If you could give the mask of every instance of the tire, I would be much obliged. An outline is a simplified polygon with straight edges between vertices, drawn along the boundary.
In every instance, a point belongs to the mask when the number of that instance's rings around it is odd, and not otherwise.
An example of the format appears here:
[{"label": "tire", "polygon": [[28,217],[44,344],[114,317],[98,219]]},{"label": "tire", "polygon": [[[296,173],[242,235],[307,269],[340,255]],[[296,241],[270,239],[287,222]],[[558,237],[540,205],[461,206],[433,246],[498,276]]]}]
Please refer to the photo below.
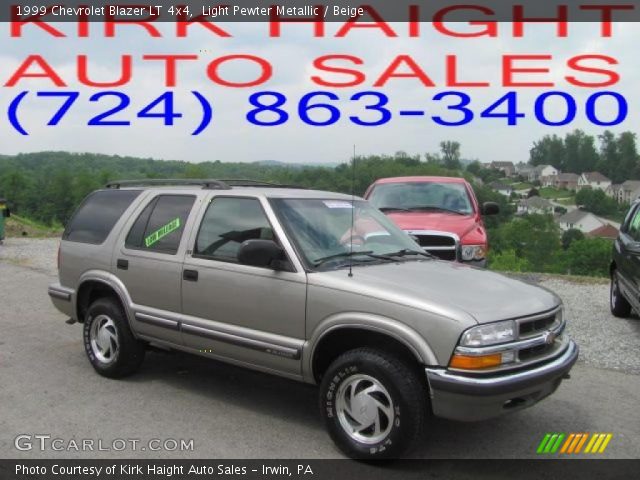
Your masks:
[{"label": "tire", "polygon": [[631,312],[631,306],[620,290],[619,285],[619,281],[617,277],[617,272],[614,270],[611,277],[610,298],[610,308],[613,315],[617,317],[626,318],[630,316]]},{"label": "tire", "polygon": [[110,298],[102,298],[91,304],[86,313],[84,324],[83,335],[85,351],[92,366],[100,375],[111,378],[120,378],[131,374],[138,370],[144,358],[145,352],[145,345],[134,338],[123,310],[120,303]]},{"label": "tire", "polygon": [[[370,460],[377,459],[396,458],[413,446],[420,437],[427,413],[428,397],[426,386],[415,371],[398,358],[385,352],[369,348],[361,348],[345,352],[328,367],[320,386],[320,409],[330,436],[341,451],[351,458]],[[355,428],[350,433],[349,427]]]}]

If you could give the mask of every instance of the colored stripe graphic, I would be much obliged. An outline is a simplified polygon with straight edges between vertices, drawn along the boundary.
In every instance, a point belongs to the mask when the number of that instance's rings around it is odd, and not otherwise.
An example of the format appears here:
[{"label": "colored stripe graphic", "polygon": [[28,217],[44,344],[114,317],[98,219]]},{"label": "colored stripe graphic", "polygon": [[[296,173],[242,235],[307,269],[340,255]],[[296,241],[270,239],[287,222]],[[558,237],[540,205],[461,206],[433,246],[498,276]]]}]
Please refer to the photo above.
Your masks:
[{"label": "colored stripe graphic", "polygon": [[[536,452],[538,454],[553,454],[557,453],[564,454],[571,454],[588,453],[592,454],[599,453],[604,453],[613,436],[611,433],[596,433],[592,434],[586,433],[570,433],[568,434],[551,432],[553,433],[546,433],[539,445]],[[587,447],[583,450],[585,443]]]}]

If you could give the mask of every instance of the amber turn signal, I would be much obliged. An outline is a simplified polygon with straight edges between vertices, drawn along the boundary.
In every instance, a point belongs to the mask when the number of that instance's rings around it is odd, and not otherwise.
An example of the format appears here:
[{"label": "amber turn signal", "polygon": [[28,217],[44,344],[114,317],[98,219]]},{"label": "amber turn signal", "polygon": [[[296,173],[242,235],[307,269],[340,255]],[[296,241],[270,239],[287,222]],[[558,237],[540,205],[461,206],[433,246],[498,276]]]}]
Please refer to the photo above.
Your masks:
[{"label": "amber turn signal", "polygon": [[472,370],[488,368],[498,366],[502,364],[502,355],[498,353],[494,354],[477,356],[470,356],[458,354],[454,354],[450,362],[450,367],[455,368]]}]

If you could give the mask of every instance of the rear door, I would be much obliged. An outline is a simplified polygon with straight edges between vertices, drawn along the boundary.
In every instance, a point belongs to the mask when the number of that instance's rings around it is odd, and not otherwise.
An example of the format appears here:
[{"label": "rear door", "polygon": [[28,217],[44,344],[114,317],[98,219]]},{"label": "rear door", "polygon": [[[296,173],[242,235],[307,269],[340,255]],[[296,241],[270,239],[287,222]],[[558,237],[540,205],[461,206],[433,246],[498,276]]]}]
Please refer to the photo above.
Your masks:
[{"label": "rear door", "polygon": [[[276,221],[268,216],[269,205],[257,197],[215,196],[205,210],[185,258],[182,286],[183,312],[182,330],[185,344],[197,351],[215,357],[234,360],[260,368],[297,376],[301,373],[300,363],[301,351],[305,336],[306,272],[302,270]],[[288,259],[280,270],[238,264],[237,253],[241,243],[249,239],[268,239],[280,244],[287,251]]]},{"label": "rear door", "polygon": [[191,213],[197,203],[197,195],[187,194],[165,194],[152,192],[130,219],[129,224],[124,228],[113,258],[113,272],[125,285],[133,303],[134,317],[132,325],[138,334],[178,344],[182,344],[177,317],[181,309],[181,283],[182,265],[186,246],[185,231],[189,231],[193,221]]}]

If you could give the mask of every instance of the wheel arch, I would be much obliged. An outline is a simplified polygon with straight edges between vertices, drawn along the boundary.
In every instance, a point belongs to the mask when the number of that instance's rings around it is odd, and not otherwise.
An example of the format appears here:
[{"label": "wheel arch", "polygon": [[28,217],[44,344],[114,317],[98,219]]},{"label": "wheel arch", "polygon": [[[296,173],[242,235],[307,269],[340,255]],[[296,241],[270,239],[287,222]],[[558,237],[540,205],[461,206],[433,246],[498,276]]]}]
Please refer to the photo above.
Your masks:
[{"label": "wheel arch", "polygon": [[119,303],[124,312],[131,329],[131,303],[130,298],[123,284],[115,277],[108,272],[96,271],[92,271],[84,274],[80,279],[75,301],[76,317],[79,322],[83,324],[85,314],[90,305],[97,299],[107,297],[111,298]]},{"label": "wheel arch", "polygon": [[346,351],[361,347],[372,347],[395,354],[406,361],[416,365],[437,365],[436,357],[427,342],[416,331],[405,325],[386,318],[375,316],[367,316],[366,321],[353,319],[348,321],[334,319],[326,321],[323,326],[316,329],[303,352],[304,374],[306,380],[313,383],[317,383],[332,361]]}]

